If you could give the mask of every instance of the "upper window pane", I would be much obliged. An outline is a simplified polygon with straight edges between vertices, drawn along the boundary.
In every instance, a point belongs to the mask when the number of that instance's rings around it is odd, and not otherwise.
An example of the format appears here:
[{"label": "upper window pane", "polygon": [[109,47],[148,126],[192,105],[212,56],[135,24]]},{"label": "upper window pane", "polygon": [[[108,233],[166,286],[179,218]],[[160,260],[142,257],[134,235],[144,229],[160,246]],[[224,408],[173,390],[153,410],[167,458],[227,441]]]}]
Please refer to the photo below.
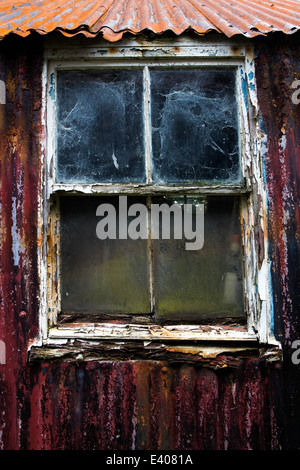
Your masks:
[{"label": "upper window pane", "polygon": [[151,70],[151,103],[153,160],[154,182],[180,183],[201,181],[234,182],[240,181],[240,164],[235,82],[235,70],[228,70],[186,69],[174,70]]},{"label": "upper window pane", "polygon": [[143,70],[108,70],[86,70],[58,71],[57,76],[57,173],[56,178],[59,183],[81,183],[110,182],[145,182],[143,103]]}]

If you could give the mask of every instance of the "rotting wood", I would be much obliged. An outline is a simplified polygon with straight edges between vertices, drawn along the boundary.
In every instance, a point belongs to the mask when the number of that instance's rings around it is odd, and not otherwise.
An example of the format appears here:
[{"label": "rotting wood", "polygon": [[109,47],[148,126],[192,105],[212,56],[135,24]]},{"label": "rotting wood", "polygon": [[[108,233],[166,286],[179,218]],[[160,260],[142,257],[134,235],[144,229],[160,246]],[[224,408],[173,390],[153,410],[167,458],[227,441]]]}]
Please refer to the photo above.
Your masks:
[{"label": "rotting wood", "polygon": [[[61,312],[58,316],[57,325],[76,323],[89,323],[116,322],[126,324],[131,323],[129,324],[165,325],[194,324],[194,320],[181,322],[177,320],[167,319],[169,320],[157,319],[155,316],[138,314],[130,315],[132,314],[120,314],[114,313],[114,314],[102,312],[85,311],[87,312]],[[243,317],[239,318],[239,317],[234,318],[228,317],[225,318],[221,317],[217,317],[211,318],[208,314],[207,318],[203,318],[201,322],[202,325],[217,325],[221,327],[228,326],[237,329],[246,325],[246,319]]]},{"label": "rotting wood", "polygon": [[240,343],[246,341],[257,342],[257,334],[240,325],[204,325],[187,324],[161,325],[156,323],[148,324],[135,323],[137,324],[114,322],[92,323],[68,323],[59,325],[49,329],[48,337],[50,341],[65,341],[74,339],[100,341],[104,340],[127,341],[133,341],[137,340],[148,341],[216,341],[222,340],[227,342],[232,341]]},{"label": "rotting wood", "polygon": [[260,359],[269,362],[278,362],[282,360],[281,351],[278,347],[270,348],[259,348],[255,346],[246,345],[241,347],[220,345],[220,346],[193,345],[187,344],[167,344],[160,342],[145,342],[141,341],[123,342],[118,342],[104,341],[97,344],[88,343],[75,340],[63,345],[57,346],[31,347],[28,359],[31,364],[45,361],[50,362],[54,361],[73,362],[79,363],[88,361],[111,360],[115,361],[134,360],[153,360],[166,361],[170,363],[190,363],[215,369],[226,368],[235,368],[239,366],[241,360],[248,358]]}]

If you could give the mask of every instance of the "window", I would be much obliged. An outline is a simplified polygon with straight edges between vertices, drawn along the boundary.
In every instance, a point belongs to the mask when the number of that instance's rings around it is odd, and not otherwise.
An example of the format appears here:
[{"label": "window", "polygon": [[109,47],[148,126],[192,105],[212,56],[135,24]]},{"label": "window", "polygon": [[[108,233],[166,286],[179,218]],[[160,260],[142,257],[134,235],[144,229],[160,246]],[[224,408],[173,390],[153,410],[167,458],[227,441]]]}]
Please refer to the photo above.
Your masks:
[{"label": "window", "polygon": [[268,266],[267,262],[264,211],[265,205],[256,115],[253,52],[248,46],[208,45],[193,41],[178,41],[162,45],[129,43],[86,48],[48,48],[45,66],[45,101],[47,108],[47,127],[44,204],[41,209],[48,228],[41,255],[44,338],[53,341],[68,339],[110,339],[171,340],[218,339],[267,341],[269,337]]}]

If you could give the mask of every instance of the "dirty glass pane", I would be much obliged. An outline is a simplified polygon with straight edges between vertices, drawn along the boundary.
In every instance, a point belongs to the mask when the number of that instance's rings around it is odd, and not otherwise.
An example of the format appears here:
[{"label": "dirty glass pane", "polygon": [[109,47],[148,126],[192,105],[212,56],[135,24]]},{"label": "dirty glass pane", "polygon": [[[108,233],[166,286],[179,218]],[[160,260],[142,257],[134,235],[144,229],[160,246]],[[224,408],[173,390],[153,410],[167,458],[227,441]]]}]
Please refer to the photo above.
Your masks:
[{"label": "dirty glass pane", "polygon": [[183,183],[199,181],[236,182],[240,180],[240,169],[238,128],[235,85],[235,72],[231,70],[209,70],[205,69],[189,70],[172,70],[151,70],[151,100],[152,134],[154,181],[158,182]]},{"label": "dirty glass pane", "polygon": [[143,113],[143,70],[73,70],[57,72],[57,182],[65,183],[126,182],[145,181]]},{"label": "dirty glass pane", "polygon": [[[61,264],[60,268],[61,276],[61,306],[63,312],[85,312],[126,313],[130,314],[141,313],[150,313],[150,302],[149,297],[147,243],[147,239],[120,239],[119,226],[119,197],[92,197],[67,196],[61,198]],[[134,217],[128,217],[128,221],[124,219],[120,225],[124,234]],[[138,203],[140,199],[128,198],[128,209],[134,203]],[[104,231],[109,233],[109,238],[105,239],[98,238]],[[96,215],[97,209],[101,204],[102,215]],[[110,209],[106,210],[108,206],[102,206],[102,204],[108,204]],[[116,238],[111,238],[115,232]],[[102,220],[101,231],[99,224]]]},{"label": "dirty glass pane", "polygon": [[[154,284],[156,311],[157,318],[161,319],[181,321],[200,321],[204,319],[213,319],[225,317],[244,317],[242,278],[242,263],[239,216],[239,199],[234,197],[207,197],[204,206],[204,243],[201,249],[187,250],[185,244],[188,238],[184,236],[180,239],[159,239],[153,241],[154,249]],[[170,205],[176,204],[184,204],[182,200],[174,198],[159,198],[155,200],[160,204],[166,203]],[[200,226],[194,216],[193,220],[196,237],[200,234]],[[190,200],[186,199],[185,203],[198,204],[202,201]],[[185,231],[190,238],[191,231]]]}]

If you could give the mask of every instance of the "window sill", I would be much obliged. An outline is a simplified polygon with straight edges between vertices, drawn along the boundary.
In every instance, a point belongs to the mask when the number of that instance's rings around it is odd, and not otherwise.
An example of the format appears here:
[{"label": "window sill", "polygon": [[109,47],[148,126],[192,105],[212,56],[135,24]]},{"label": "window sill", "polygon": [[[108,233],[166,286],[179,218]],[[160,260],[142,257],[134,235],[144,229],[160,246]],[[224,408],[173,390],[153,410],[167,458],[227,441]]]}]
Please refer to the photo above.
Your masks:
[{"label": "window sill", "polygon": [[189,341],[218,340],[222,341],[226,340],[233,341],[257,341],[257,335],[253,332],[248,331],[244,326],[236,325],[232,326],[198,325],[163,325],[155,324],[139,324],[106,322],[100,323],[83,323],[64,323],[49,330],[48,338],[51,340],[60,339],[66,339],[113,340],[128,340],[155,341],[159,340],[168,341],[180,341],[185,340]]},{"label": "window sill", "polygon": [[274,340],[265,345],[259,343],[256,335],[239,326],[234,327],[182,325],[163,326],[157,325],[116,325],[111,323],[99,324],[82,324],[65,324],[50,329],[47,339],[40,344],[33,344],[29,350],[28,359],[29,363],[56,361],[73,362],[102,361],[147,360],[166,361],[172,363],[193,363],[216,369],[228,367],[238,367],[241,359],[246,358],[260,359],[269,362],[279,362],[282,358],[280,344]]}]

